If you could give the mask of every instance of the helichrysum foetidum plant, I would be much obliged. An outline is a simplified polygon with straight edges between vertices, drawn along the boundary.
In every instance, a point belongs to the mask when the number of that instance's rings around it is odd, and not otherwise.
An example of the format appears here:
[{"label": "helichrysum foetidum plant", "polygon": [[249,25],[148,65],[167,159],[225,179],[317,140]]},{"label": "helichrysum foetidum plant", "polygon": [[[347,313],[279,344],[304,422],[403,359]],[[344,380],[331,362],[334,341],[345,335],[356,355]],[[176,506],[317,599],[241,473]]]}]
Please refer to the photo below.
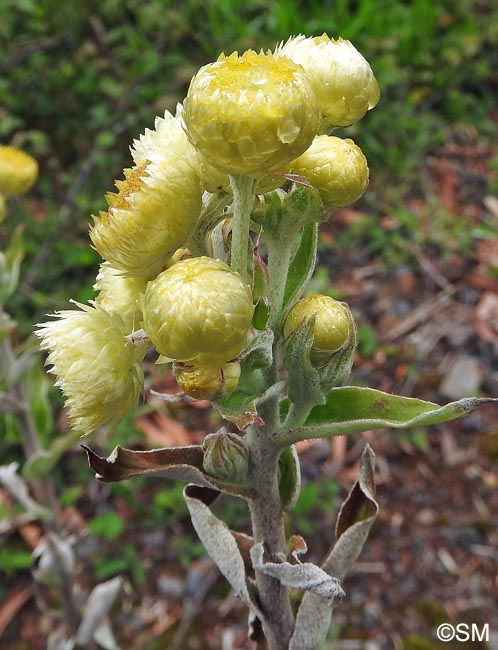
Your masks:
[{"label": "helichrysum foetidum plant", "polygon": [[[90,464],[102,481],[115,481],[154,471],[191,483],[184,491],[194,527],[210,555],[251,612],[251,639],[265,638],[270,650],[319,648],[326,637],[334,603],[344,595],[339,583],[359,554],[377,513],[373,476],[373,453],[367,445],[360,464],[359,478],[339,514],[336,543],[321,567],[299,560],[307,545],[301,537],[285,538],[284,515],[297,501],[300,483],[299,462],[293,445],[300,440],[354,433],[377,428],[432,424],[461,416],[480,404],[480,400],[466,399],[444,406],[343,384],[350,374],[357,338],[355,321],[347,304],[322,295],[304,296],[315,266],[319,224],[333,208],[346,207],[361,197],[367,188],[369,169],[360,147],[351,140],[329,135],[334,128],[352,125],[379,102],[379,89],[370,65],[349,41],[331,39],[325,34],[316,38],[294,37],[271,52],[235,52],[201,68],[192,80],[185,100],[174,116],[168,112],[132,144],[133,164],[116,183],[117,193],[107,195],[109,209],[95,217],[89,236],[103,259],[97,278],[95,304],[62,311],[38,329],[47,360],[65,396],[71,425],[84,435],[118,421],[137,405],[142,385],[141,363],[148,347],[154,349],[159,362],[170,363],[184,399],[210,399],[227,424],[207,436],[203,445],[157,450],[153,455],[117,447],[107,461],[88,449]],[[208,507],[220,491],[246,499],[254,531],[248,558],[243,558],[235,537]],[[291,605],[289,590],[305,591],[299,605]],[[254,578],[246,574],[247,561],[252,563]]]}]

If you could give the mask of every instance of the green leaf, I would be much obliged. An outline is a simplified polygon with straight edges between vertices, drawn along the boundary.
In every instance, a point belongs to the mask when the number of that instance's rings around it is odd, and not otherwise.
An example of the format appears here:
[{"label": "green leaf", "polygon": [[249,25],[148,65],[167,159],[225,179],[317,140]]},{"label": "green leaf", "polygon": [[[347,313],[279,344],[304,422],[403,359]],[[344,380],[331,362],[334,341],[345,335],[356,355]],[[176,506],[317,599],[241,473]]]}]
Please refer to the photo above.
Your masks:
[{"label": "green leaf", "polygon": [[48,397],[49,383],[46,375],[41,368],[39,362],[34,362],[25,374],[27,398],[31,412],[33,416],[37,430],[40,434],[45,435],[52,429],[53,421],[51,404]]},{"label": "green leaf", "polygon": [[342,387],[331,390],[327,396],[326,403],[313,408],[302,426],[280,431],[275,436],[275,441],[282,446],[293,444],[299,440],[357,433],[368,430],[383,428],[403,428],[436,424],[465,416],[483,404],[498,401],[493,398],[466,398],[443,406],[417,399],[393,395],[369,388],[353,387]]},{"label": "green leaf", "polygon": [[55,439],[48,449],[40,449],[28,458],[23,468],[23,475],[25,479],[29,481],[36,480],[50,473],[54,468],[64,453],[75,446],[81,438],[81,433],[72,431],[64,436]]},{"label": "green leaf", "polygon": [[121,516],[113,511],[108,512],[96,516],[89,522],[88,527],[89,531],[94,535],[99,536],[109,541],[111,541],[119,537],[125,529],[125,523]]},{"label": "green leaf", "polygon": [[314,404],[325,404],[325,396],[321,389],[321,383],[319,373],[310,361],[310,354],[314,339],[314,316],[300,326],[285,340],[284,354],[284,362],[288,372],[288,395],[290,399],[298,408],[303,407],[311,408]]},{"label": "green leaf", "polygon": [[312,275],[316,262],[318,235],[318,224],[312,223],[304,226],[300,243],[291,261],[285,287],[283,305],[283,312],[286,312],[299,298],[301,294]]},{"label": "green leaf", "polygon": [[299,496],[301,484],[300,464],[294,447],[287,447],[282,452],[280,456],[278,465],[279,471],[279,492],[284,510],[291,510],[294,506]]},{"label": "green leaf", "polygon": [[9,243],[8,247],[4,254],[0,254],[0,304],[4,304],[17,288],[19,281],[20,266],[24,255],[24,247],[23,236],[24,226],[21,225],[16,228]]}]

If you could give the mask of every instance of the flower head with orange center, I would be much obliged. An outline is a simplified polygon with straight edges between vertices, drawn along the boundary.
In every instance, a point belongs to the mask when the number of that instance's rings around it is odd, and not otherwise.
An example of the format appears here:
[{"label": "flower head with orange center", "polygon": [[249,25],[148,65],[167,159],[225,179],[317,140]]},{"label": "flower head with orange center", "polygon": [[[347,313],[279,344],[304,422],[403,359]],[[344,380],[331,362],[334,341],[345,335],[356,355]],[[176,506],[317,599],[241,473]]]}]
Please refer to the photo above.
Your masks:
[{"label": "flower head with orange center", "polygon": [[135,141],[132,151],[136,166],[124,171],[125,180],[116,182],[117,194],[110,193],[106,196],[110,209],[96,217],[90,236],[96,249],[111,266],[130,276],[139,276],[151,279],[157,275],[175,251],[186,244],[194,230],[201,211],[202,191],[193,155],[193,150],[175,117],[169,114],[164,118],[157,118],[155,131],[147,130],[140,139]]}]

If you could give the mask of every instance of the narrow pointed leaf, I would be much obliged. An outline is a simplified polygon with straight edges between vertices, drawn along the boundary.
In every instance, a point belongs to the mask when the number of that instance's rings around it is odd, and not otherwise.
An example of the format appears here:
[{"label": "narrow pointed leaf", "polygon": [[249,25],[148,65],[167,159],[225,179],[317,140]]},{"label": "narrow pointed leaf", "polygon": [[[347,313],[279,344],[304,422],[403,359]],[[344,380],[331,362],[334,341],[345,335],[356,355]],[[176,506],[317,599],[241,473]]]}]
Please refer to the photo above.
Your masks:
[{"label": "narrow pointed leaf", "polygon": [[298,456],[294,446],[284,448],[279,459],[279,492],[283,510],[292,510],[296,503],[299,496],[301,485],[301,480],[300,465]]},{"label": "narrow pointed leaf", "polygon": [[342,599],[345,595],[337,579],[328,575],[319,567],[311,563],[303,563],[291,564],[288,562],[277,563],[276,562],[263,562],[264,548],[262,543],[256,543],[251,550],[251,557],[254,569],[276,579],[285,587],[302,590],[309,591],[317,595],[330,604],[338,599]]},{"label": "narrow pointed leaf", "polygon": [[342,580],[358,557],[365,543],[371,527],[377,516],[379,508],[375,496],[375,484],[374,477],[375,455],[370,446],[366,444],[361,459],[358,478],[339,511],[336,527],[336,543],[322,566],[326,572],[337,577]]},{"label": "narrow pointed leaf", "polygon": [[247,579],[243,558],[239,550],[237,542],[233,535],[227,526],[213,514],[209,507],[216,497],[218,493],[212,490],[208,490],[190,484],[184,491],[184,495],[191,517],[193,526],[199,538],[209,554],[231,586],[237,596],[245,603],[248,608],[262,620],[261,612],[256,604],[254,595],[250,593],[250,585]]},{"label": "narrow pointed leaf", "polygon": [[327,396],[326,403],[313,408],[303,426],[283,430],[275,435],[275,439],[281,446],[292,444],[300,440],[357,433],[368,430],[383,428],[402,428],[431,425],[441,423],[467,415],[483,404],[498,401],[493,398],[467,398],[441,406],[434,403],[412,398],[397,396],[369,388],[355,387],[340,387],[330,391]]},{"label": "narrow pointed leaf", "polygon": [[64,453],[75,446],[81,438],[81,433],[74,431],[55,439],[48,449],[40,449],[28,458],[23,468],[23,475],[26,480],[30,481],[38,479],[50,473],[54,468]]},{"label": "narrow pointed leaf", "polygon": [[291,401],[296,405],[307,405],[324,404],[326,399],[321,389],[319,372],[313,366],[310,359],[310,355],[314,337],[313,331],[314,327],[314,316],[296,329],[285,342],[284,355],[284,362],[288,372],[288,394]]},{"label": "narrow pointed leaf", "polygon": [[[378,512],[378,505],[375,499],[374,470],[374,455],[368,444],[364,450],[360,464],[359,476],[339,512],[336,530],[337,542],[321,567],[325,572],[342,580],[359,555]],[[333,606],[312,593],[305,593],[298,609],[294,631],[288,650],[318,650],[323,647],[331,622]]]},{"label": "narrow pointed leaf", "polygon": [[129,479],[134,476],[151,474],[160,472],[162,477],[187,482],[241,496],[251,496],[251,491],[248,487],[229,484],[212,477],[203,470],[203,460],[204,454],[201,446],[196,445],[190,446],[158,449],[149,451],[136,451],[117,446],[107,459],[100,457],[87,446],[81,445],[86,450],[90,466],[95,472],[99,480],[106,482],[115,482]]},{"label": "narrow pointed leaf", "polygon": [[314,223],[304,226],[300,243],[292,259],[287,277],[284,295],[283,308],[284,313],[288,309],[298,300],[312,275],[316,262],[318,235],[318,224]]}]

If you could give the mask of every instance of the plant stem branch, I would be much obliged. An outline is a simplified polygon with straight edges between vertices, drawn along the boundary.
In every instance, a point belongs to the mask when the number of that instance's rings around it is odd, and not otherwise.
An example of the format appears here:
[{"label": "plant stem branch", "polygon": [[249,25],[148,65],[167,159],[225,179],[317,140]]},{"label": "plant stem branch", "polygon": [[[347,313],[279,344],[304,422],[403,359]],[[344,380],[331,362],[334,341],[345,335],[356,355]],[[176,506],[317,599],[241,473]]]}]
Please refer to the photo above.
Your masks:
[{"label": "plant stem branch", "polygon": [[256,180],[251,177],[240,175],[230,176],[230,183],[232,188],[234,199],[233,209],[232,228],[231,265],[232,269],[236,271],[247,281],[248,279],[248,257],[250,225],[250,218],[253,205],[253,192]]},{"label": "plant stem branch", "polygon": [[[278,488],[278,460],[280,452],[271,445],[266,427],[255,427],[248,434],[255,474],[254,478],[258,493],[255,499],[250,500],[249,504],[252,522],[254,543],[263,543],[266,561],[279,562],[287,556],[287,550],[284,525],[284,516]],[[263,628],[268,644],[269,650],[287,650],[294,625],[294,621],[288,591],[279,581],[256,571],[256,581],[261,607],[265,617]]]}]

